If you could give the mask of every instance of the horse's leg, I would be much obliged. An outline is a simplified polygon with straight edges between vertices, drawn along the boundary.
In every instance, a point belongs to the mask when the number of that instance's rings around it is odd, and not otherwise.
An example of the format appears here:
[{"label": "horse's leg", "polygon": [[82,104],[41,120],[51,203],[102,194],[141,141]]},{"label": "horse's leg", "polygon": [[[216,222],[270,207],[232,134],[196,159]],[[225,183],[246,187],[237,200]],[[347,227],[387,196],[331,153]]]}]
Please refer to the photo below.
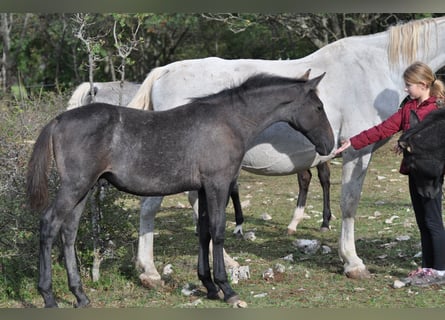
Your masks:
[{"label": "horse's leg", "polygon": [[219,299],[218,290],[211,277],[210,267],[209,260],[209,247],[211,238],[210,234],[209,219],[209,215],[207,210],[207,204],[206,193],[204,189],[200,189],[198,193],[199,200],[198,211],[198,220],[197,227],[199,238],[198,268],[198,277],[206,288],[207,290],[207,297],[210,299]]},{"label": "horse's leg", "polygon": [[100,238],[101,203],[103,192],[103,187],[101,184],[101,180],[99,180],[93,188],[92,192],[92,196],[90,197],[91,213],[92,228],[93,246],[93,261],[91,273],[93,282],[99,281],[100,277],[100,266],[103,260],[103,257],[101,253],[103,250],[103,244]]},{"label": "horse's leg", "polygon": [[[188,199],[193,209],[193,220],[196,226],[197,226],[199,206],[198,203],[198,192],[194,191],[190,191],[188,194]],[[226,267],[231,268],[235,268],[239,267],[239,263],[232,258],[226,251],[224,248],[224,260]],[[213,255],[213,249],[212,240],[210,243],[210,254]],[[242,216],[242,211],[241,214]]]},{"label": "horse's leg", "polygon": [[83,290],[80,276],[78,270],[77,259],[74,246],[77,234],[80,219],[85,207],[87,196],[85,196],[74,209],[72,214],[67,215],[61,227],[61,237],[63,245],[65,262],[68,278],[68,282],[70,290],[75,296],[77,300],[76,307],[86,307],[90,302]]},{"label": "horse's leg", "polygon": [[188,194],[188,200],[193,209],[193,214],[192,216],[193,222],[195,226],[195,231],[197,235],[198,233],[198,228],[197,230],[199,215],[199,207],[198,192],[196,191],[189,191]]},{"label": "horse's leg", "polygon": [[39,273],[38,290],[44,300],[45,307],[58,307],[52,289],[52,274],[51,251],[53,243],[62,223],[62,217],[58,216],[55,206],[56,200],[45,211],[42,216],[40,222],[40,242]]},{"label": "horse's leg", "polygon": [[158,273],[154,264],[154,218],[160,207],[163,199],[163,197],[145,197],[141,198],[140,224],[139,241],[138,246],[137,261],[136,266],[144,271],[139,277],[144,287],[151,288],[155,288],[163,284],[160,274]]},{"label": "horse's leg", "polygon": [[235,215],[236,226],[233,232],[236,235],[243,235],[242,225],[244,221],[243,213],[240,200],[238,183],[236,182],[235,182],[232,187],[230,192],[230,196],[234,207]]},{"label": "horse's leg", "polygon": [[320,229],[323,232],[330,230],[330,226],[329,224],[332,216],[330,206],[330,170],[328,162],[324,162],[317,165],[318,176],[323,192],[323,220]]},{"label": "horse's leg", "polygon": [[[205,191],[206,195],[208,219],[208,226],[213,244],[213,269],[214,283],[224,292],[224,299],[226,302],[235,306],[246,304],[240,300],[238,296],[231,287],[228,280],[224,262],[223,252],[225,233],[226,216],[225,211],[228,195],[230,191],[230,185],[226,188],[217,187],[212,184],[207,185]],[[202,235],[204,231],[200,230],[200,235]]]},{"label": "horse's leg", "polygon": [[52,290],[52,271],[51,254],[52,246],[56,237],[59,232],[62,225],[69,215],[71,215],[73,210],[76,205],[84,196],[79,196],[77,199],[72,196],[72,190],[65,188],[61,185],[54,201],[44,212],[40,221],[40,246],[39,269],[39,275],[38,290],[44,299],[45,307],[58,307]]},{"label": "horse's leg", "polygon": [[306,203],[309,186],[312,176],[310,169],[298,172],[297,177],[298,175],[299,192],[298,196],[296,209],[295,209],[293,214],[292,219],[287,228],[288,235],[294,234],[299,223],[303,220],[304,216],[304,212]]},{"label": "horse's leg", "polygon": [[342,188],[341,201],[340,205],[342,212],[342,224],[341,233],[339,241],[339,253],[340,257],[344,263],[344,272],[348,277],[360,279],[369,277],[369,272],[361,259],[357,256],[355,245],[354,230],[355,216],[358,205],[360,199],[360,195],[365,177],[371,154],[369,153],[361,157],[352,158],[349,151],[345,151],[343,155]]}]

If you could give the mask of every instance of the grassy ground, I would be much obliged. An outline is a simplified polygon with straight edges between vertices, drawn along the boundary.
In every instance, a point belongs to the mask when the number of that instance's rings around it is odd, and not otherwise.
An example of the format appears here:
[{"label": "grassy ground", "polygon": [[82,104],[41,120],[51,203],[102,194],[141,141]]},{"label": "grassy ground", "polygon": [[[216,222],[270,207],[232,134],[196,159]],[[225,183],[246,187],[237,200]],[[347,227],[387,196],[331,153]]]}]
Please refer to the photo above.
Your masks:
[{"label": "grassy ground", "polygon": [[[342,264],[338,257],[337,249],[341,218],[339,204],[341,181],[341,158],[332,162],[331,206],[336,219],[331,222],[332,230],[326,234],[318,231],[321,222],[322,194],[315,172],[308,200],[307,212],[310,217],[302,222],[294,236],[286,236],[286,227],[295,206],[299,188],[295,176],[275,177],[258,176],[243,172],[239,181],[242,201],[250,201],[244,210],[245,216],[244,231],[255,231],[256,240],[248,241],[231,236],[234,225],[233,207],[228,208],[226,249],[240,264],[249,266],[251,277],[232,286],[251,308],[277,307],[282,308],[332,308],[369,307],[373,308],[442,307],[445,295],[442,287],[392,289],[393,281],[416,267],[421,259],[414,256],[420,251],[418,233],[410,203],[406,178],[398,173],[400,157],[391,152],[394,139],[375,153],[367,175],[357,216],[355,233],[357,252],[372,273],[371,279],[357,281],[344,277]],[[156,219],[155,252],[156,263],[159,273],[168,264],[172,264],[173,274],[164,277],[165,285],[157,290],[149,290],[141,286],[134,264],[137,246],[138,214],[138,197],[119,195],[113,201],[113,214],[116,220],[110,220],[110,226],[125,223],[125,231],[116,230],[107,236],[117,244],[109,258],[102,263],[100,282],[92,283],[89,272],[91,258],[87,253],[92,251],[88,243],[80,241],[77,245],[85,290],[91,299],[93,307],[215,308],[228,307],[224,302],[207,300],[196,274],[197,254],[197,238],[194,233],[190,209],[185,194],[166,197]],[[0,259],[0,308],[43,307],[43,302],[36,289],[37,275],[37,217],[34,227],[23,231],[22,238],[14,241],[29,254],[8,255],[3,245]],[[54,252],[54,288],[61,307],[71,308],[75,299],[67,288],[66,275],[57,248]],[[332,249],[332,253],[307,255],[298,252],[292,244],[295,239],[316,239]],[[286,271],[275,276],[273,280],[265,281],[262,276],[263,272],[281,263]],[[180,292],[187,283],[197,287],[198,295],[186,296]],[[88,236],[88,213],[86,213],[82,232]],[[268,213],[273,219],[264,222],[261,215]],[[294,259],[293,263],[282,258],[291,254]],[[2,209],[2,220],[6,214]]]}]

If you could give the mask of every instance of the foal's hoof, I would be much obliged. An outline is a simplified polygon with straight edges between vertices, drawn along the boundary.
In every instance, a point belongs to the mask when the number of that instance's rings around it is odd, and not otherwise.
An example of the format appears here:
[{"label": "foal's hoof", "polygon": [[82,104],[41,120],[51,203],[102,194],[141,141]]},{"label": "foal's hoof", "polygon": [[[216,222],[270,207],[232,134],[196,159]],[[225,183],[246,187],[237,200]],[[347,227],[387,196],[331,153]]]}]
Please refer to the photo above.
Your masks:
[{"label": "foal's hoof", "polygon": [[227,300],[227,303],[231,305],[232,305],[233,308],[247,308],[247,303],[244,301],[240,300],[238,296],[236,295]]},{"label": "foal's hoof", "polygon": [[79,302],[74,305],[75,308],[85,308],[90,307],[90,303],[89,299],[85,299],[87,300],[83,300]]},{"label": "foal's hoof", "polygon": [[154,278],[147,275],[143,273],[144,274],[140,274],[139,278],[141,282],[144,287],[150,289],[155,289],[164,286],[164,282],[162,279],[158,278]]},{"label": "foal's hoof", "polygon": [[320,230],[320,232],[324,233],[330,231],[330,227],[321,227]]},{"label": "foal's hoof", "polygon": [[208,292],[207,294],[207,298],[210,300],[222,300],[224,297],[224,292],[223,294],[222,290],[220,290],[216,292]]},{"label": "foal's hoof", "polygon": [[296,232],[296,230],[290,229],[288,227],[287,231],[287,235],[294,235]]}]

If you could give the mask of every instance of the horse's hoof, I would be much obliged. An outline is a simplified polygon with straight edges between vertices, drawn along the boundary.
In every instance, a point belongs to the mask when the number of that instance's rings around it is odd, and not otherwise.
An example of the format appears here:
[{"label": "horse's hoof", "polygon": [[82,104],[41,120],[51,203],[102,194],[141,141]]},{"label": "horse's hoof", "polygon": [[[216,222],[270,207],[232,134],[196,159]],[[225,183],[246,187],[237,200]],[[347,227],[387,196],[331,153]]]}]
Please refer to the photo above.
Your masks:
[{"label": "horse's hoof", "polygon": [[324,233],[330,231],[330,228],[328,227],[321,227],[320,230],[320,232]]},{"label": "horse's hoof", "polygon": [[86,308],[90,307],[90,303],[89,299],[87,299],[82,301],[81,301],[75,304],[74,307],[77,308]]},{"label": "horse's hoof", "polygon": [[220,300],[224,298],[224,295],[222,291],[220,290],[216,292],[211,292],[207,293],[207,298],[210,300]]},{"label": "horse's hoof", "polygon": [[76,304],[75,303],[74,308],[78,309],[89,308],[90,306],[89,302],[88,304]]},{"label": "horse's hoof", "polygon": [[233,233],[236,237],[237,238],[242,238],[243,236],[243,231],[242,226],[236,226],[233,232]]},{"label": "horse's hoof", "polygon": [[236,295],[230,298],[226,301],[228,304],[232,305],[233,308],[247,308],[247,303],[244,301],[240,300],[238,296]]},{"label": "horse's hoof", "polygon": [[296,230],[288,229],[287,230],[287,235],[294,235],[296,232]]},{"label": "horse's hoof", "polygon": [[162,279],[156,277],[156,278],[151,277],[143,273],[143,274],[140,275],[139,278],[143,286],[144,287],[150,289],[155,289],[164,286],[164,281],[162,281]]},{"label": "horse's hoof", "polygon": [[55,302],[53,303],[49,303],[45,304],[44,308],[58,308],[58,304]]},{"label": "horse's hoof", "polygon": [[236,239],[242,239],[243,237],[243,233],[239,232],[234,233],[236,232],[233,233]]},{"label": "horse's hoof", "polygon": [[367,279],[371,277],[371,273],[365,268],[366,269],[355,269],[347,271],[345,271],[345,274],[348,278],[360,280],[365,279]]}]

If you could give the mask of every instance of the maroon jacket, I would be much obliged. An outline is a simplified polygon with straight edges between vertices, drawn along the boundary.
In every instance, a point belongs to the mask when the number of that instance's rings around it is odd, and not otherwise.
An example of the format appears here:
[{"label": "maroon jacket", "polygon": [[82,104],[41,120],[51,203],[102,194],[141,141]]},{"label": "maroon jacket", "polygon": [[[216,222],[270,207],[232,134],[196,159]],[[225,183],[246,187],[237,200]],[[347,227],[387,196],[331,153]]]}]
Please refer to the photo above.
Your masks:
[{"label": "maroon jacket", "polygon": [[[417,106],[417,100],[410,100],[403,105],[398,111],[378,125],[375,126],[363,131],[350,139],[352,147],[357,150],[389,137],[400,131],[406,131],[410,126],[409,120],[410,118],[410,111],[414,109],[421,122],[427,114],[434,110],[438,109],[436,102],[436,97],[430,97]],[[402,161],[400,169],[400,173],[404,174],[408,174],[408,170]]]}]

